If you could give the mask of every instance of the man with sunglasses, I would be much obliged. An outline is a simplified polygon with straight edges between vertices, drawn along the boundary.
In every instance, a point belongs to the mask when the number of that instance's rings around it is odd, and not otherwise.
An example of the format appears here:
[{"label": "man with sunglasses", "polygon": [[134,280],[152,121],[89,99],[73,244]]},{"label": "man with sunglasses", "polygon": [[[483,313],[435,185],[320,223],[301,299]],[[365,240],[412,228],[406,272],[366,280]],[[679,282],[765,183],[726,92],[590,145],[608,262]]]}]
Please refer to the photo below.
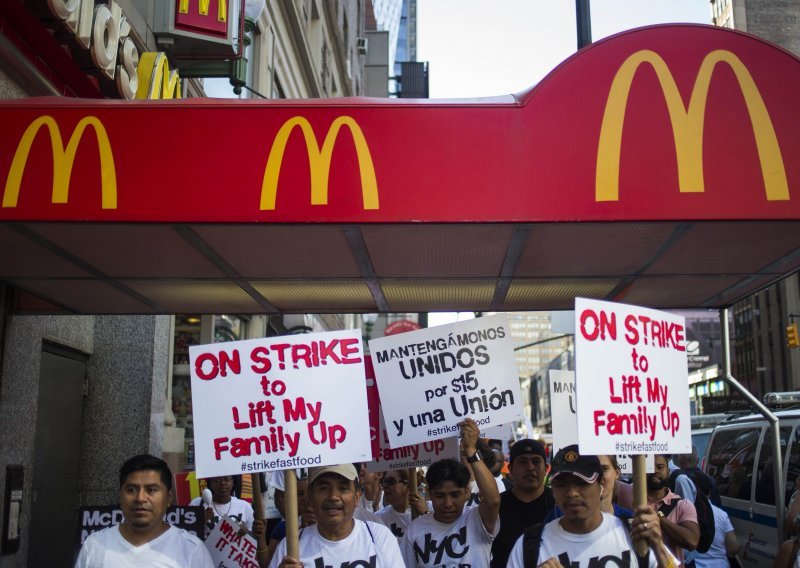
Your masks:
[{"label": "man with sunglasses", "polygon": [[[406,528],[412,520],[412,512],[410,504],[411,495],[407,469],[386,471],[381,481],[384,495],[384,500],[388,505],[376,513],[398,539],[402,539],[405,533]],[[427,506],[424,500],[415,495],[415,518],[428,512]]]}]

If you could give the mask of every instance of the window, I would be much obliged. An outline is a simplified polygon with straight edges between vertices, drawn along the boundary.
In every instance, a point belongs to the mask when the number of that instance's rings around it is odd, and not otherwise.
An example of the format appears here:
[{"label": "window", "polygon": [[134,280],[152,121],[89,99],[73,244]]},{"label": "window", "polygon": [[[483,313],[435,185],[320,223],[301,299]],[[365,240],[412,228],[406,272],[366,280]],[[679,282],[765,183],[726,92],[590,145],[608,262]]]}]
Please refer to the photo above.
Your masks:
[{"label": "window", "polygon": [[709,463],[707,473],[715,479],[721,496],[746,500],[750,500],[753,478],[753,467],[759,438],[761,431],[761,427],[752,426],[721,430],[715,435],[708,453]]},{"label": "window", "polygon": [[[757,502],[771,505],[775,505],[775,481],[776,477],[774,467],[771,429],[766,429],[766,434],[762,443],[759,455],[756,477],[755,499]],[[789,437],[791,431],[791,427],[780,427],[780,438],[782,458],[786,458],[786,450]]]},{"label": "window", "polygon": [[[784,491],[785,495],[785,503],[787,507],[791,497],[795,490],[797,477],[800,475],[800,430],[795,430],[789,446],[789,452],[783,456],[787,459],[786,469],[787,473],[786,475]],[[783,431],[782,433],[782,441],[783,439]]]}]

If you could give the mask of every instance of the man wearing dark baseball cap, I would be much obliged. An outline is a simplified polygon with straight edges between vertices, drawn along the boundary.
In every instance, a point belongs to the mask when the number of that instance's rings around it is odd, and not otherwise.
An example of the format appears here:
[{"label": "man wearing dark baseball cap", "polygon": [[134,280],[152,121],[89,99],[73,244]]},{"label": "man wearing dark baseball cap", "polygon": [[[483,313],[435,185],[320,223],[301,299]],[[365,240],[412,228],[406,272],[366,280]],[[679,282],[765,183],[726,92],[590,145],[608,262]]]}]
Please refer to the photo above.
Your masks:
[{"label": "man wearing dark baseball cap", "polygon": [[513,482],[512,490],[501,493],[500,510],[500,530],[492,545],[491,568],[504,568],[514,544],[527,527],[543,522],[555,505],[551,489],[545,486],[546,468],[546,450],[540,442],[532,439],[522,439],[513,444],[510,449],[509,472]]},{"label": "man wearing dark baseball cap", "polygon": [[[676,558],[664,547],[657,515],[645,505],[637,509],[630,530],[621,519],[601,511],[602,469],[598,456],[581,454],[577,445],[571,445],[560,450],[553,459],[551,471],[551,486],[556,503],[565,515],[561,518],[529,528],[516,542],[507,563],[510,568],[536,567],[555,568],[562,566],[590,566],[599,565],[636,566],[654,568],[676,568]],[[637,559],[633,539],[644,539],[650,548],[647,558]]]},{"label": "man wearing dark baseball cap", "polygon": [[318,467],[309,469],[309,485],[308,498],[318,523],[300,530],[299,543],[299,558],[286,556],[286,538],[280,543],[270,563],[270,568],[296,568],[316,566],[372,566],[376,568],[403,568],[403,561],[397,540],[388,528],[377,522],[356,520],[353,516],[358,500],[356,483],[359,476],[353,464],[344,464]]}]

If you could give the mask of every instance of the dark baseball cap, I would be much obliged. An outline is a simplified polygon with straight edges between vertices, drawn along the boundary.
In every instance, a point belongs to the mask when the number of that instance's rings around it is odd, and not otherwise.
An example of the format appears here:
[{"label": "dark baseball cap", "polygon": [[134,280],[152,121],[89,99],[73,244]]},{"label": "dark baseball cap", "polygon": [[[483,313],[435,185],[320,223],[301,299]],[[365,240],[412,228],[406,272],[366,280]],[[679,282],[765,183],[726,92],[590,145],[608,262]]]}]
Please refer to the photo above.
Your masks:
[{"label": "dark baseball cap", "polygon": [[511,446],[510,451],[509,463],[511,464],[518,457],[522,455],[537,455],[546,461],[546,451],[543,445],[535,440],[526,438],[517,441]]},{"label": "dark baseball cap", "polygon": [[588,483],[594,483],[602,474],[602,467],[598,457],[595,455],[583,455],[579,452],[578,445],[570,445],[559,450],[553,459],[550,475],[551,479],[555,479],[559,474],[571,474],[576,476]]}]

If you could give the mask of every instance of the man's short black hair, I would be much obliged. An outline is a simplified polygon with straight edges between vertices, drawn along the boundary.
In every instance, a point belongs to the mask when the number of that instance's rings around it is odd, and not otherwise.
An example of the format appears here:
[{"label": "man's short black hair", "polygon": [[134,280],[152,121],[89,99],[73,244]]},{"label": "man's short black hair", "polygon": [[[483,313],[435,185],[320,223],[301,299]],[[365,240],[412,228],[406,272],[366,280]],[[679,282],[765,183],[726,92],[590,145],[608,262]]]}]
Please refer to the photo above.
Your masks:
[{"label": "man's short black hair", "polygon": [[429,467],[425,476],[429,490],[434,490],[446,481],[452,481],[460,488],[468,487],[470,480],[470,473],[466,466],[457,460],[447,458],[434,463]]},{"label": "man's short black hair", "polygon": [[144,471],[151,470],[159,472],[161,480],[166,487],[168,491],[172,491],[172,473],[166,462],[161,459],[149,454],[141,454],[130,458],[122,465],[119,471],[119,475],[120,489],[125,484],[130,474],[139,471]]}]

